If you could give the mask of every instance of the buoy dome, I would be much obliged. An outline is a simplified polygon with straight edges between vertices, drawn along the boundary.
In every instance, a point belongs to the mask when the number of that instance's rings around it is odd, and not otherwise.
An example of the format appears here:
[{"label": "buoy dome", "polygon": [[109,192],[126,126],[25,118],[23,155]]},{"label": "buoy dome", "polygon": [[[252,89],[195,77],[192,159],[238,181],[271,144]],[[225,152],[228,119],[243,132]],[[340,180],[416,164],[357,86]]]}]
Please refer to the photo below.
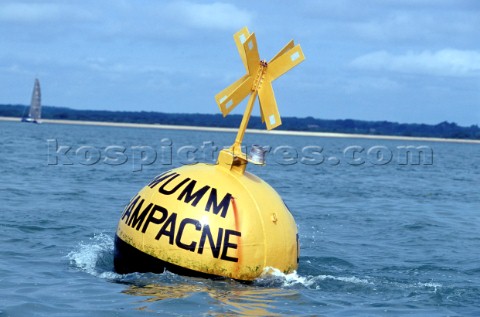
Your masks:
[{"label": "buoy dome", "polygon": [[297,269],[299,253],[297,228],[292,216],[276,191],[261,179],[245,171],[247,162],[264,165],[262,147],[254,146],[248,157],[242,150],[242,142],[255,101],[258,96],[262,120],[269,131],[282,124],[272,87],[271,82],[304,60],[304,56],[300,46],[291,41],[268,62],[260,60],[255,34],[244,27],[233,36],[247,73],[214,97],[223,115],[227,115],[249,95],[248,102],[234,143],[230,148],[221,150],[216,165],[199,164],[177,168],[158,176],[132,199],[124,211],[119,222],[115,240],[114,265],[118,273],[138,271],[162,272],[166,269],[179,274],[227,277],[245,281],[252,280],[261,275],[268,266],[287,273]]},{"label": "buoy dome", "polygon": [[297,228],[293,218],[280,196],[273,188],[257,176],[245,171],[237,172],[217,165],[199,163],[173,169],[158,176],[138,193],[130,202],[123,212],[116,231],[114,262],[116,271],[120,273],[139,272],[162,272],[166,269],[176,273],[196,276],[225,277],[247,281],[252,280],[260,276],[266,267],[273,267],[287,273],[297,269],[299,253]]}]

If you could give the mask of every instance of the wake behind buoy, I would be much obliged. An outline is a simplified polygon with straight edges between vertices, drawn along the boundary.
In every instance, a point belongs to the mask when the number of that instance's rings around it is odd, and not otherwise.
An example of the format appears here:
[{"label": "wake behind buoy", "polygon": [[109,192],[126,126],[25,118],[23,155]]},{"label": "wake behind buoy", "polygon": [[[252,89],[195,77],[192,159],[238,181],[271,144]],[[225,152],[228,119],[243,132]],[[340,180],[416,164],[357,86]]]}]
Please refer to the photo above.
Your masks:
[{"label": "wake behind buoy", "polygon": [[262,118],[269,130],[279,126],[281,121],[272,88],[271,82],[305,59],[300,46],[290,41],[270,62],[260,61],[255,36],[245,27],[234,35],[234,39],[247,72],[244,76],[215,96],[224,117],[244,99],[250,96],[235,142],[229,149],[222,150],[215,165],[202,163],[180,167],[159,175],[140,191],[128,204],[121,216],[115,237],[114,266],[117,273],[144,272],[162,272],[166,270],[183,275],[213,277],[225,277],[246,281],[250,281],[260,276],[266,267],[272,267],[288,274],[298,267],[299,249],[297,227],[291,214],[278,193],[264,181],[245,170],[248,162],[263,165],[263,150],[256,145],[249,156],[242,152],[241,145],[255,99],[259,95]]}]

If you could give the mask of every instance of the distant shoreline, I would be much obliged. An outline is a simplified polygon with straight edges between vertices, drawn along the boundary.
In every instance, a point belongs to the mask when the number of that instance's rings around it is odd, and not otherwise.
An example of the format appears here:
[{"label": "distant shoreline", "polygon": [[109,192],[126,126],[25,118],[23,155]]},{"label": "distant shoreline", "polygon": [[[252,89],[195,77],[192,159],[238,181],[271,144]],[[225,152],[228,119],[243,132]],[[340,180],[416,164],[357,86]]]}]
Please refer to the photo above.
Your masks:
[{"label": "distant shoreline", "polygon": [[[398,136],[380,135],[358,134],[319,132],[298,131],[278,130],[272,130],[270,131],[258,129],[247,129],[248,133],[298,136],[306,136],[332,138],[347,138],[364,139],[387,140],[417,141],[440,142],[461,143],[480,144],[480,140],[462,139],[436,138],[432,137],[418,137]],[[129,123],[94,121],[67,120],[53,119],[41,119],[42,123],[56,124],[79,125],[95,126],[116,127],[141,128],[174,130],[197,131],[224,132],[236,133],[238,128],[227,128],[209,127],[191,126],[175,125],[153,124]],[[0,116],[0,121],[20,122],[22,118],[16,117],[4,117]]]}]

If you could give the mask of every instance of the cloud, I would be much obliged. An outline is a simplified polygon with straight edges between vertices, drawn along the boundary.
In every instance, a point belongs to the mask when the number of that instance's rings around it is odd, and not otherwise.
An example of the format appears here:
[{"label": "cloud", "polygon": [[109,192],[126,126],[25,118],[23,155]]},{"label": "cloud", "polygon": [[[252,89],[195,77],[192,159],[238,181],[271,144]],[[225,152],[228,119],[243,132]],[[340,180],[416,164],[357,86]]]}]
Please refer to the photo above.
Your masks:
[{"label": "cloud", "polygon": [[167,10],[176,17],[176,20],[193,27],[212,29],[227,29],[236,28],[250,24],[252,19],[252,15],[249,11],[237,8],[234,4],[217,2],[208,4],[202,4],[183,1],[172,3]]},{"label": "cloud", "polygon": [[354,77],[346,79],[344,83],[340,86],[344,87],[345,91],[350,94],[354,93],[365,92],[369,93],[374,90],[383,91],[393,91],[401,89],[401,85],[395,81],[387,78],[377,77]]},{"label": "cloud", "polygon": [[0,20],[10,22],[19,22],[38,21],[47,20],[59,15],[60,11],[58,6],[50,4],[37,4],[15,3],[8,3],[0,6]]},{"label": "cloud", "polygon": [[480,75],[480,52],[469,50],[444,49],[434,52],[427,50],[418,53],[412,52],[408,52],[402,55],[395,55],[385,51],[377,51],[356,58],[351,62],[351,66],[361,69],[378,70],[383,71],[383,70],[396,72],[446,76],[476,76]]},{"label": "cloud", "polygon": [[330,36],[333,31],[336,38],[343,37],[352,42],[362,42],[366,44],[380,42],[395,46],[413,47],[420,48],[428,44],[443,43],[443,47],[456,47],[465,43],[470,43],[480,27],[480,19],[478,19],[480,8],[476,1],[450,0],[394,0],[384,1],[374,0],[356,1],[350,0],[320,1],[310,0],[300,2],[302,17],[307,18],[303,23],[308,25],[309,21],[317,22],[315,27],[308,28],[309,32],[315,32],[321,36]]},{"label": "cloud", "polygon": [[0,5],[0,21],[18,23],[31,23],[48,22],[65,20],[66,21],[70,21],[73,19],[82,19],[88,17],[89,15],[86,11],[66,5],[49,3],[23,3],[5,3]]},{"label": "cloud", "polygon": [[[156,73],[165,73],[170,72],[173,70],[165,66],[148,65],[140,64],[110,63],[102,58],[97,58],[93,59],[88,59],[82,63],[85,68],[92,71],[104,73],[115,73],[127,75],[139,74]],[[175,69],[177,72],[179,70]]]},{"label": "cloud", "polygon": [[364,38],[372,40],[379,40],[384,41],[393,39],[397,41],[400,40],[421,38],[425,38],[429,36],[434,24],[431,18],[422,15],[400,12],[388,13],[385,17],[358,22],[355,22],[350,25],[353,31]]}]

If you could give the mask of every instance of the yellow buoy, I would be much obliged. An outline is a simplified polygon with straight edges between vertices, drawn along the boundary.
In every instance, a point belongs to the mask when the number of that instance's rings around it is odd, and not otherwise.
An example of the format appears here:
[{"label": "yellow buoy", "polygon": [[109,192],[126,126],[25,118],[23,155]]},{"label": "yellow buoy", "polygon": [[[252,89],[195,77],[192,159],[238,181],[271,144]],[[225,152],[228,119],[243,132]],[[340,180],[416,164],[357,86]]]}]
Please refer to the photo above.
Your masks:
[{"label": "yellow buoy", "polygon": [[141,272],[162,272],[166,270],[185,275],[212,277],[225,277],[246,281],[250,281],[260,276],[267,267],[274,267],[288,274],[297,268],[299,255],[298,233],[294,219],[278,193],[264,181],[245,170],[248,162],[264,165],[262,147],[253,146],[249,156],[242,152],[241,145],[255,99],[259,95],[262,118],[270,130],[282,124],[270,82],[304,60],[301,48],[290,42],[268,63],[259,59],[255,35],[244,28],[233,36],[247,71],[245,75],[215,97],[224,117],[246,97],[250,95],[245,113],[234,144],[228,149],[221,151],[216,164],[195,164],[173,169],[158,176],[140,191],[128,204],[121,216],[116,233],[114,259],[115,270],[120,273]]}]

